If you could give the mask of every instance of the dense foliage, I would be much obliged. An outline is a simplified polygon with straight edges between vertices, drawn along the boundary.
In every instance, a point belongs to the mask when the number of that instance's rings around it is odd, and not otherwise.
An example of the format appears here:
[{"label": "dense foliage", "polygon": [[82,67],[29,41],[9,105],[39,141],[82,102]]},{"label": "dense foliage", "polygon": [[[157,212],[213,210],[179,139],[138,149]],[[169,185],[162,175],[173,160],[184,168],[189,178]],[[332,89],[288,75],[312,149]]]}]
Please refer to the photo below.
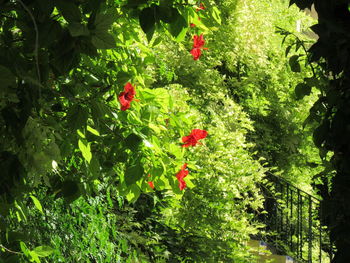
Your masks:
[{"label": "dense foliage", "polygon": [[[327,165],[325,170],[318,175],[323,184],[317,186],[323,198],[324,223],[330,228],[332,240],[336,246],[337,252],[332,262],[350,262],[350,254],[348,248],[350,241],[350,207],[348,203],[349,198],[350,178],[349,170],[350,158],[350,144],[348,135],[349,129],[349,80],[349,44],[348,30],[350,23],[349,1],[333,1],[318,0],[300,1],[292,0],[291,4],[295,3],[301,8],[310,7],[313,3],[318,15],[318,23],[311,28],[319,37],[318,41],[309,49],[309,63],[317,63],[321,68],[318,80],[324,80],[322,84],[315,85],[321,94],[310,110],[308,121],[315,125],[313,136],[315,144],[320,149],[320,156]],[[304,85],[302,90],[303,94],[311,92],[310,86]]]},{"label": "dense foliage", "polygon": [[[262,227],[253,216],[262,212],[263,198],[257,186],[268,169],[274,169],[309,191],[311,179],[321,169],[312,170],[311,166],[322,165],[311,143],[310,131],[303,132],[302,125],[309,107],[316,99],[316,94],[305,97],[303,103],[296,101],[292,88],[311,74],[307,66],[302,72],[294,74],[297,63],[289,63],[301,53],[307,38],[295,30],[296,19],[302,20],[306,27],[313,23],[295,8],[287,9],[287,1],[278,1],[273,5],[268,1],[198,1],[94,0],[85,1],[1,0],[0,5],[0,133],[0,165],[2,173],[0,180],[0,262],[250,262],[254,261],[244,243]],[[284,36],[274,32],[278,26],[282,32],[296,35],[298,40],[288,38],[285,44],[298,46],[286,54],[281,43]],[[280,15],[271,17],[271,11]]]}]

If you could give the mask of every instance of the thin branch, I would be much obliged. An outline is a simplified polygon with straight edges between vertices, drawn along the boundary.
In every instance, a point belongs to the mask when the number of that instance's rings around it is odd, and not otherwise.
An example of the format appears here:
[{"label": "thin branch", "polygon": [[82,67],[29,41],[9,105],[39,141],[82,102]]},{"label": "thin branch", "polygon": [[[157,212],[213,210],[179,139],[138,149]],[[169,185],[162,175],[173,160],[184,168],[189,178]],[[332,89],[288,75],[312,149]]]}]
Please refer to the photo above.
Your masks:
[{"label": "thin branch", "polygon": [[0,248],[1,248],[10,253],[21,255],[24,253],[13,251],[7,248],[1,244],[0,243]]},{"label": "thin branch", "polygon": [[[35,40],[35,46],[34,53],[36,64],[37,74],[39,82],[40,84],[41,82],[41,78],[39,66],[38,52],[39,44],[39,31],[34,17],[32,13],[29,9],[22,1],[23,0],[17,0],[22,6],[29,15],[31,18],[34,25],[35,33],[36,33]],[[41,97],[41,89],[39,86],[39,97]]]}]

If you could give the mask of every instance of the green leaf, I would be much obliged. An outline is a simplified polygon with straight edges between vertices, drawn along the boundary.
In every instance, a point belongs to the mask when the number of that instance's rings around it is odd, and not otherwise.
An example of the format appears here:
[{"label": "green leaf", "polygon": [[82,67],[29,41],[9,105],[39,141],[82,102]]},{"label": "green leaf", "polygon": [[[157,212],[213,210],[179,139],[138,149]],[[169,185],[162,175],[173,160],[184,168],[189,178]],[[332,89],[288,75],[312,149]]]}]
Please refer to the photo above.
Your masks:
[{"label": "green leaf", "polygon": [[54,251],[54,249],[52,247],[44,245],[45,246],[39,246],[35,248],[34,249],[33,251],[40,257],[46,257],[53,253]]},{"label": "green leaf", "polygon": [[175,21],[180,15],[177,9],[172,7],[166,6],[161,6],[157,9],[157,14],[160,20],[166,23],[171,23]]},{"label": "green leaf", "polygon": [[187,28],[187,23],[185,19],[182,15],[179,14],[176,19],[176,20],[171,23],[170,26],[170,33],[176,38],[178,37],[181,32],[182,32],[184,28]]},{"label": "green leaf", "polygon": [[31,195],[30,194],[31,199],[32,199],[35,206],[42,214],[44,214],[41,203],[40,202],[35,196]]},{"label": "green leaf", "polygon": [[137,199],[140,195],[141,192],[139,187],[135,184],[134,184],[130,187],[130,191],[126,196],[126,197],[129,202],[133,202],[137,200]]},{"label": "green leaf", "polygon": [[125,142],[125,146],[131,150],[134,151],[137,149],[142,141],[142,139],[137,135],[133,133],[128,136],[127,137],[124,142]]},{"label": "green leaf", "polygon": [[155,25],[156,21],[155,16],[155,8],[147,7],[142,10],[139,15],[139,22],[142,29],[146,35],[149,42],[152,38],[155,30]]},{"label": "green leaf", "polygon": [[115,48],[116,46],[115,41],[113,36],[107,32],[103,31],[95,31],[93,36],[92,37],[91,41],[94,46],[99,49],[108,49]]},{"label": "green leaf", "polygon": [[116,16],[113,14],[102,14],[100,13],[96,15],[95,23],[94,24],[97,31],[108,31],[110,27],[116,20]]},{"label": "green leaf", "polygon": [[98,159],[94,156],[91,160],[90,164],[89,165],[89,169],[91,173],[92,174],[94,179],[98,178],[100,174],[100,164]]},{"label": "green leaf", "polygon": [[84,25],[80,23],[76,22],[73,22],[68,25],[68,27],[69,31],[72,37],[84,36],[88,36],[90,33],[87,27]]},{"label": "green leaf", "polygon": [[57,195],[57,197],[63,196],[66,200],[66,201],[71,202],[77,199],[80,195],[81,194],[80,189],[78,183],[72,180],[67,180],[62,183],[61,190]]},{"label": "green leaf", "polygon": [[216,21],[217,22],[219,23],[217,24],[221,24],[222,20],[221,19],[221,13],[217,7],[215,5],[212,9],[212,16]]},{"label": "green leaf", "polygon": [[140,163],[137,164],[132,166],[127,167],[126,172],[125,170],[124,178],[126,185],[130,186],[131,185],[137,182],[144,174],[144,170]]},{"label": "green leaf", "polygon": [[20,246],[21,250],[24,254],[24,255],[28,256],[29,254],[29,250],[24,242],[20,241]]},{"label": "green leaf", "polygon": [[56,0],[56,4],[57,8],[61,11],[63,16],[69,23],[74,22],[80,22],[81,20],[81,13],[79,7],[71,1],[67,0]]},{"label": "green leaf", "polygon": [[292,45],[291,45],[287,47],[285,51],[285,56],[287,57],[292,47]]},{"label": "green leaf", "polygon": [[304,98],[304,96],[310,95],[311,91],[311,87],[305,83],[299,83],[295,88],[295,93],[298,101],[299,100],[301,99]]},{"label": "green leaf", "polygon": [[329,133],[329,121],[325,121],[318,127],[314,130],[313,135],[313,140],[315,144],[318,148],[320,148],[325,140],[326,140],[326,138]]},{"label": "green leaf", "polygon": [[96,130],[89,126],[87,126],[87,131],[88,131],[93,134],[97,136],[100,136],[100,133]]},{"label": "green leaf", "polygon": [[76,104],[71,107],[70,108],[67,114],[67,118],[68,124],[73,130],[76,130],[83,127],[85,128],[88,117],[88,109],[80,105],[76,105]]},{"label": "green leaf", "polygon": [[33,251],[29,251],[30,259],[31,262],[40,263],[41,263],[41,262],[38,255]]},{"label": "green leaf", "polygon": [[301,68],[298,60],[299,58],[299,56],[297,55],[293,55],[295,56],[290,57],[289,62],[290,67],[293,72],[301,72]]},{"label": "green leaf", "polygon": [[90,143],[86,143],[86,145],[83,141],[79,140],[78,144],[80,151],[81,151],[84,158],[88,163],[90,163],[92,156],[90,147]]}]

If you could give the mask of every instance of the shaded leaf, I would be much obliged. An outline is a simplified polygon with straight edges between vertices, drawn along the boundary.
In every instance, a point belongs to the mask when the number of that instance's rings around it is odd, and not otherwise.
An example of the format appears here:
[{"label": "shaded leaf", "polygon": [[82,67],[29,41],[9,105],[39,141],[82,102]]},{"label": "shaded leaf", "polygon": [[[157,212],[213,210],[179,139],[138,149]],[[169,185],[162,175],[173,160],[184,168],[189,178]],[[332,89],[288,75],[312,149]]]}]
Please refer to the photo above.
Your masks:
[{"label": "shaded leaf", "polygon": [[150,41],[151,40],[155,30],[155,25],[156,21],[155,16],[155,8],[147,7],[142,10],[139,15],[139,22],[142,29],[147,36],[148,41]]},{"label": "shaded leaf", "polygon": [[298,60],[299,58],[299,56],[297,55],[293,55],[295,56],[290,57],[289,62],[290,67],[293,72],[301,72],[301,68]]},{"label": "shaded leaf", "polygon": [[92,37],[91,41],[94,46],[99,49],[108,49],[115,48],[116,46],[115,41],[113,36],[107,32],[103,31],[96,31],[94,35]]},{"label": "shaded leaf", "polygon": [[84,25],[80,23],[76,22],[73,22],[68,25],[68,27],[69,31],[71,35],[71,36],[75,37],[82,36],[88,36],[90,33],[87,27]]},{"label": "shaded leaf", "polygon": [[132,166],[127,167],[126,172],[125,170],[124,178],[126,185],[131,185],[137,182],[144,174],[144,170],[140,163],[137,164]]},{"label": "shaded leaf", "polygon": [[124,142],[125,142],[126,147],[133,151],[136,150],[142,141],[142,139],[137,135],[133,133],[128,136],[127,137]]},{"label": "shaded leaf", "polygon": [[176,38],[181,33],[184,28],[187,28],[187,23],[185,19],[182,15],[179,14],[176,19],[176,20],[171,23],[170,26],[170,33]]},{"label": "shaded leaf", "polygon": [[79,7],[72,2],[73,1],[63,0],[56,0],[56,4],[57,8],[61,11],[64,18],[69,22],[80,22],[81,20],[81,13]]},{"label": "shaded leaf", "polygon": [[302,99],[303,97],[304,99],[304,96],[310,95],[311,91],[311,87],[305,83],[299,83],[295,88],[295,93],[298,100]]}]

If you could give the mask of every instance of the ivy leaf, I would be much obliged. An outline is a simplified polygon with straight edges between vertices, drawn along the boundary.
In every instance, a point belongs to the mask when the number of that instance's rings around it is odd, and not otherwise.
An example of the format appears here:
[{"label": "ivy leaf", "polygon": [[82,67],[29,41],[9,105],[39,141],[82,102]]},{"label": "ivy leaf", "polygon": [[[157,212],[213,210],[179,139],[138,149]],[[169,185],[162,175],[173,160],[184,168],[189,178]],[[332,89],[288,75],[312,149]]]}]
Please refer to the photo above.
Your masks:
[{"label": "ivy leaf", "polygon": [[31,195],[30,196],[36,208],[43,214],[44,214],[41,203],[40,202],[35,196]]},{"label": "ivy leaf", "polygon": [[44,245],[45,246],[39,246],[35,248],[34,249],[33,251],[40,257],[46,257],[50,255],[54,252],[54,249],[52,247]]},{"label": "ivy leaf", "polygon": [[78,143],[79,148],[82,153],[83,156],[85,160],[89,163],[90,163],[92,156],[90,147],[90,143],[86,143],[86,144],[81,140],[79,140]]},{"label": "ivy leaf", "polygon": [[142,10],[139,15],[139,22],[142,29],[146,35],[149,42],[152,38],[155,30],[155,25],[156,21],[155,16],[155,8],[147,7]]},{"label": "ivy leaf", "polygon": [[126,185],[130,186],[131,185],[137,182],[144,174],[144,170],[141,164],[139,163],[138,163],[135,165],[127,167],[126,172],[125,170],[124,178]]},{"label": "ivy leaf", "polygon": [[310,95],[311,91],[311,87],[305,83],[299,83],[295,88],[295,93],[298,101],[299,100],[301,99],[304,98],[304,96]]},{"label": "ivy leaf", "polygon": [[295,56],[290,57],[289,62],[290,67],[293,72],[301,72],[301,68],[298,60],[299,58],[299,56],[297,55],[293,55]]}]

